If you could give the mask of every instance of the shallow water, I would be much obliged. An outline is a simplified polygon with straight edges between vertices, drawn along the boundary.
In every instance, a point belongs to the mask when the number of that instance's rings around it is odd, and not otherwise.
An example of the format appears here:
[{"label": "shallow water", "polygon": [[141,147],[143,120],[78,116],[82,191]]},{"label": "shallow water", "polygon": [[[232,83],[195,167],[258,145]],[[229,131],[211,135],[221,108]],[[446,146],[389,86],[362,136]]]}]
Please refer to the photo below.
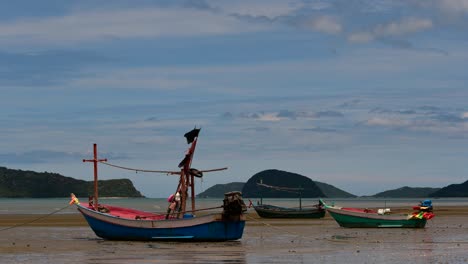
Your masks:
[{"label": "shallow water", "polygon": [[[64,207],[68,204],[69,198],[54,198],[36,199],[26,198],[20,199],[0,198],[0,214],[42,214],[49,213]],[[400,198],[396,199],[370,198],[325,198],[324,200],[330,204],[334,203],[338,206],[349,207],[383,208],[390,207],[406,207],[410,208],[415,205],[425,198]],[[152,212],[161,212],[165,213],[168,205],[166,198],[101,198],[100,203],[112,205],[139,209]],[[468,198],[441,198],[433,200],[434,209],[440,206],[468,206]],[[263,199],[263,204],[273,204],[278,206],[291,207],[299,207],[299,199]],[[222,198],[197,198],[197,208],[203,208],[214,207],[222,205]],[[318,203],[318,199],[314,198],[302,199],[302,206],[308,206],[313,205]],[[76,213],[76,209],[69,208],[59,213]],[[252,203],[257,203],[261,199],[252,198]],[[80,198],[80,201],[87,202],[87,198]],[[245,199],[247,205],[249,199]]]}]

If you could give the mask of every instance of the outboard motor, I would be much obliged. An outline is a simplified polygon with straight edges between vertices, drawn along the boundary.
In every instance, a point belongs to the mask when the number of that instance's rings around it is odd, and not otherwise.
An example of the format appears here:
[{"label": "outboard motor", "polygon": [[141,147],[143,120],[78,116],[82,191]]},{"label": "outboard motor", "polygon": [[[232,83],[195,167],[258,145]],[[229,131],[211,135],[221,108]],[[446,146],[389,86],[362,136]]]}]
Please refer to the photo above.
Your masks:
[{"label": "outboard motor", "polygon": [[244,202],[242,198],[242,193],[238,191],[234,191],[232,192],[224,193],[225,197],[223,201],[223,217],[230,217],[228,218],[239,216],[244,212],[247,211],[247,207]]}]

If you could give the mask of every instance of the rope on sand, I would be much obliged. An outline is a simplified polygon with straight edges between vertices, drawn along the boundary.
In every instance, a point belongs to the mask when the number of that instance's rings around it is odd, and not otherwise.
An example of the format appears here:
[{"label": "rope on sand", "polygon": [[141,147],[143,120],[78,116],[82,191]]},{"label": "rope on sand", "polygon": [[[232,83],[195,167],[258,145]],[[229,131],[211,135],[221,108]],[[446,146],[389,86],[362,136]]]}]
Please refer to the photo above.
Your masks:
[{"label": "rope on sand", "polygon": [[17,224],[6,228],[0,229],[0,232],[15,228],[27,225],[34,222],[41,220],[50,216],[66,209],[72,205],[73,204],[71,204],[64,207],[50,213],[37,218],[30,221],[29,221],[22,223]]}]

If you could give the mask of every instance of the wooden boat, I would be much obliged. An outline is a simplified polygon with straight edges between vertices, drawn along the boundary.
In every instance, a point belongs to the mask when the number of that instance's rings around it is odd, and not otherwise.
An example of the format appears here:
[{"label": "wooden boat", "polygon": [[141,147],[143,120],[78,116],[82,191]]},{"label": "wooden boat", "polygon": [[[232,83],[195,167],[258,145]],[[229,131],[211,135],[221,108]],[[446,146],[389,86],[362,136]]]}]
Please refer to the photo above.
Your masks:
[{"label": "wooden boat", "polygon": [[321,203],[314,205],[310,207],[303,207],[301,193],[304,188],[296,188],[273,186],[261,183],[257,183],[257,185],[267,188],[271,188],[276,190],[283,191],[298,193],[299,195],[299,207],[289,208],[291,207],[281,207],[267,204],[263,204],[263,198],[259,205],[253,205],[254,209],[260,217],[267,218],[323,218],[326,212]]},{"label": "wooden boat", "polygon": [[[190,168],[200,129],[195,129],[183,135],[187,138],[187,143],[191,145],[180,165],[181,171],[158,171],[135,169],[110,164],[104,159],[97,159],[97,147],[94,143],[94,160],[82,160],[94,162],[94,169],[95,175],[94,180],[94,196],[90,197],[88,203],[79,203],[78,199],[72,194],[71,204],[75,204],[97,236],[105,239],[116,240],[171,240],[194,241],[217,241],[236,240],[242,237],[245,224],[245,214],[246,208],[240,192],[234,192],[226,193],[222,205],[216,208],[222,208],[222,212],[211,213],[201,216],[195,216],[195,213],[205,209],[195,209],[194,177],[202,177],[204,172],[209,172],[223,170],[228,168],[205,170],[198,170]],[[97,188],[97,163],[104,164],[123,169],[139,171],[162,173],[180,176],[179,183],[175,193],[168,200],[171,204],[166,213],[155,213],[120,207],[99,204]],[[185,210],[189,187],[191,189],[192,205],[192,211]]]},{"label": "wooden boat", "polygon": [[362,228],[424,228],[428,220],[434,217],[432,210],[432,206],[419,206],[412,208],[418,211],[408,214],[394,214],[390,213],[390,209],[380,209],[376,210],[357,208],[349,208],[333,206],[330,206],[322,202],[325,208],[328,212],[341,227]]},{"label": "wooden boat", "polygon": [[319,204],[315,207],[311,208],[288,208],[270,205],[255,205],[254,208],[260,217],[267,218],[323,218],[326,212]]}]

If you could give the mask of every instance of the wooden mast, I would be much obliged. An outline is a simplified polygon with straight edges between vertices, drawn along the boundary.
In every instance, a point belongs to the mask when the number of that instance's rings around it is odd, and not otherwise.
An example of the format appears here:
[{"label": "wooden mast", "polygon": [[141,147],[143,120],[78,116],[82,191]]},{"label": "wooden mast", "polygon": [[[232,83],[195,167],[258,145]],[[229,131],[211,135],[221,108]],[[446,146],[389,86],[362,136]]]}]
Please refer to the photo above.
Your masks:
[{"label": "wooden mast", "polygon": [[190,180],[191,192],[191,196],[192,212],[196,211],[195,210],[195,197],[194,180],[194,176],[191,172],[190,174],[190,169],[192,161],[193,156],[194,154],[197,141],[198,137],[197,137],[192,144],[192,152],[190,161],[188,167]]},{"label": "wooden mast", "polygon": [[93,145],[94,158],[92,159],[83,159],[83,162],[93,162],[94,164],[94,187],[93,206],[96,211],[98,208],[98,174],[97,163],[102,161],[107,162],[107,159],[98,159],[97,156],[97,145],[95,142]]},{"label": "wooden mast", "polygon": [[186,137],[189,144],[192,143],[188,150],[184,159],[179,166],[181,169],[180,183],[181,207],[181,211],[184,212],[186,211],[186,204],[188,196],[188,187],[191,187],[192,211],[196,210],[195,209],[194,184],[194,177],[191,173],[191,165],[196,146],[198,137],[199,129],[195,129],[189,132],[184,135]]},{"label": "wooden mast", "polygon": [[196,137],[192,143],[192,144],[187,153],[187,158],[183,166],[181,173],[181,183],[182,181],[181,190],[182,208],[182,212],[186,212],[186,204],[188,196],[188,187],[190,187],[192,196],[191,198],[192,200],[192,211],[196,210],[195,209],[194,189],[193,180],[193,176],[190,172],[190,168],[197,141]]}]

